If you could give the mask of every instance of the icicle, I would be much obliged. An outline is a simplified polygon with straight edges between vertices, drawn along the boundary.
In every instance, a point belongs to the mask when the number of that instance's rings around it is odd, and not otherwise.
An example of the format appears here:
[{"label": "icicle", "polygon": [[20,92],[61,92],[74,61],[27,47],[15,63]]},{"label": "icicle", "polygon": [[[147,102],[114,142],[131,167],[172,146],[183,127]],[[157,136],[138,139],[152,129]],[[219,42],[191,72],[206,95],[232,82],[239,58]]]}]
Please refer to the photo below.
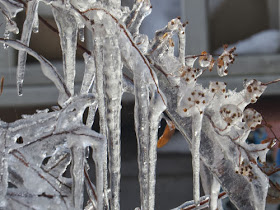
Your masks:
[{"label": "icicle", "polygon": [[[8,32],[6,28],[5,31],[4,36],[3,34],[4,39],[9,39],[10,37],[10,33],[9,30]],[[4,49],[8,49],[9,46],[4,43],[3,42],[3,47]],[[6,27],[7,29],[7,26]]]},{"label": "icicle", "polygon": [[[104,180],[107,179],[107,171],[105,171],[104,168],[104,161],[107,163],[106,159],[107,161],[107,142],[105,138],[102,138],[98,146],[99,147],[92,145],[93,153],[92,152],[92,157],[95,163],[96,179],[97,199],[97,210],[101,210],[105,209],[105,208],[107,204],[102,201],[104,200],[106,202],[107,195],[104,194],[107,193],[107,181],[106,184],[105,182],[106,186],[104,186]],[[105,170],[106,169],[107,170],[107,164]],[[103,202],[104,203],[105,206],[103,206]],[[106,172],[105,174],[103,173]]]},{"label": "icicle", "polygon": [[[35,10],[33,24],[33,28],[32,26],[33,33],[38,33],[39,31],[39,21],[38,14],[38,10],[39,9]],[[39,5],[39,2],[38,3]]]},{"label": "icicle", "polygon": [[83,54],[83,55],[85,62],[85,69],[84,76],[82,82],[80,93],[81,94],[85,94],[89,92],[90,88],[92,85],[95,78],[95,70],[96,72],[95,66],[95,62],[93,57],[86,53]]},{"label": "icicle", "polygon": [[117,37],[104,38],[104,58],[106,61],[104,64],[103,73],[104,71],[104,91],[106,107],[106,119],[108,128],[107,133],[108,145],[108,149],[110,180],[110,184],[112,199],[110,200],[111,208],[116,210],[120,208],[119,204],[120,200],[119,196],[120,192],[120,166],[121,162],[120,149],[120,123],[122,88],[122,67],[119,47]]},{"label": "icicle", "polygon": [[84,27],[78,29],[79,39],[81,42],[84,42],[85,38],[84,31]]},{"label": "icicle", "polygon": [[161,115],[163,111],[164,111],[166,107],[162,99],[155,88],[154,89],[153,94],[152,94],[150,103],[149,112],[149,117],[150,129],[149,134],[150,138],[149,147],[149,178],[148,182],[149,196],[148,194],[149,200],[148,209],[152,210],[156,208],[154,208],[155,202],[155,195],[156,173],[157,152],[158,130],[158,129],[161,118]]},{"label": "icicle", "polygon": [[74,86],[76,58],[77,37],[77,33],[78,31],[76,19],[74,15],[68,11],[68,10],[57,7],[56,7],[52,9],[55,20],[59,31],[61,48],[62,49],[63,61],[64,80],[72,96],[73,94],[74,96]]},{"label": "icicle", "polygon": [[211,210],[215,210],[218,209],[218,197],[220,190],[220,184],[216,178],[214,177],[213,176],[211,187],[210,202],[210,208]]},{"label": "icicle", "polygon": [[193,195],[195,203],[197,206],[199,204],[200,192],[199,176],[200,166],[200,157],[199,152],[201,136],[202,121],[202,117],[203,115],[199,113],[197,113],[192,116],[192,158],[193,178]]},{"label": "icicle", "polygon": [[[107,126],[105,114],[105,102],[104,98],[105,98],[104,94],[103,85],[103,62],[104,64],[103,55],[103,51],[102,40],[99,38],[95,37],[93,41],[94,45],[94,51],[96,67],[96,88],[98,100],[99,123],[100,125],[100,133],[106,136],[107,132]],[[107,192],[108,188],[107,177],[107,168],[108,170],[107,163],[107,158],[103,160],[104,178],[104,205],[108,207],[108,197]]]},{"label": "icicle", "polygon": [[17,41],[1,39],[0,37],[0,43],[4,43],[20,51],[21,52],[25,52],[29,54],[35,58],[40,62],[43,74],[53,82],[59,91],[59,97],[58,102],[61,106],[70,96],[70,93],[63,81],[61,76],[57,71],[55,67],[47,60],[43,57],[37,54],[37,53],[21,43]]},{"label": "icicle", "polygon": [[134,73],[134,78],[135,100],[134,114],[135,122],[135,129],[138,145],[138,157],[139,179],[140,191],[141,205],[141,209],[149,209],[149,182],[148,184],[149,177],[148,173],[150,172],[148,168],[149,164],[148,162],[149,158],[149,117],[148,119],[149,113],[149,92],[144,76],[144,72],[138,72],[138,71]]},{"label": "icicle", "polygon": [[72,188],[72,198],[74,209],[82,209],[83,205],[84,179],[84,166],[85,150],[83,146],[79,143],[75,144],[71,147],[71,154],[72,158],[71,167],[71,173],[73,181]]},{"label": "icicle", "polygon": [[[32,28],[36,19],[37,9],[38,11],[38,5],[39,1],[37,0],[27,1],[27,13],[26,18],[24,22],[21,38],[21,42],[26,45],[29,46],[29,44],[31,36]],[[27,55],[28,54],[24,51],[19,51],[18,56],[17,78],[17,82],[18,94],[20,97],[22,94],[22,87],[24,79],[25,70]]]}]

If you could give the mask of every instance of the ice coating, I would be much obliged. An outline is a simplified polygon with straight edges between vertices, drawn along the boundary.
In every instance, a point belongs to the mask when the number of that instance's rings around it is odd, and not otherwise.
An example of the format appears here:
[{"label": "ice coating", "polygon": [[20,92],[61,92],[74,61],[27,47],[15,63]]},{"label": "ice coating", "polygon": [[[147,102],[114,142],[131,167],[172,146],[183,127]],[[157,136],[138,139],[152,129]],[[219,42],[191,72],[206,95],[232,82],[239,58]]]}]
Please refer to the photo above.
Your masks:
[{"label": "ice coating", "polygon": [[[40,62],[43,73],[53,82],[59,91],[58,106],[52,111],[44,110],[31,115],[24,115],[22,119],[12,123],[0,122],[1,147],[0,156],[0,203],[1,207],[9,206],[13,209],[29,208],[78,209],[121,209],[119,202],[120,180],[120,122],[121,100],[123,92],[129,92],[135,94],[135,127],[138,145],[138,157],[141,209],[155,209],[155,196],[158,126],[164,110],[189,143],[192,151],[193,165],[194,200],[185,203],[176,209],[191,207],[201,209],[209,205],[211,209],[221,208],[219,199],[227,195],[238,209],[264,209],[268,184],[268,180],[257,163],[258,159],[264,163],[267,152],[276,141],[258,145],[245,143],[249,133],[260,124],[262,117],[256,110],[244,108],[250,103],[255,103],[264,91],[267,85],[259,81],[253,80],[245,82],[243,90],[239,92],[227,90],[224,82],[211,82],[208,88],[202,87],[196,80],[207,69],[211,70],[216,63],[219,76],[226,76],[229,66],[234,60],[234,48],[228,50],[226,46],[215,64],[211,55],[206,52],[197,55],[185,56],[185,26],[178,17],[170,21],[166,27],[157,31],[154,38],[149,41],[147,36],[138,32],[143,19],[151,12],[150,0],[136,0],[131,10],[121,6],[121,1],[88,1],[43,1],[52,8],[59,32],[63,54],[64,76],[59,75],[54,66],[42,56],[31,50],[28,46],[32,30],[36,32],[38,27],[38,0],[32,0],[27,3],[27,16],[21,38],[21,42],[2,39],[0,41],[20,51],[17,81],[20,94],[24,75],[26,53],[30,54]],[[83,41],[84,26],[90,31],[93,39],[92,51],[84,54],[85,70],[80,91],[74,97],[74,85],[77,36]],[[1,0],[3,12],[13,18],[23,7],[12,0],[7,1]],[[95,162],[96,184],[94,185],[89,174],[89,157]],[[97,109],[100,117],[100,135],[91,129]],[[200,171],[205,192],[209,195],[200,198],[199,185]],[[173,35],[179,36],[178,57],[174,53]],[[133,79],[123,75],[122,68],[124,64],[131,72]],[[86,125],[81,122],[86,108],[89,109]],[[63,175],[71,163],[70,178]],[[84,182],[89,199],[84,201]],[[200,65],[200,69],[193,68],[196,61]],[[18,188],[7,187],[9,182]],[[223,195],[219,194],[220,187],[224,190]],[[92,157],[88,151],[89,146],[92,150]],[[34,181],[41,185],[33,185]]]}]

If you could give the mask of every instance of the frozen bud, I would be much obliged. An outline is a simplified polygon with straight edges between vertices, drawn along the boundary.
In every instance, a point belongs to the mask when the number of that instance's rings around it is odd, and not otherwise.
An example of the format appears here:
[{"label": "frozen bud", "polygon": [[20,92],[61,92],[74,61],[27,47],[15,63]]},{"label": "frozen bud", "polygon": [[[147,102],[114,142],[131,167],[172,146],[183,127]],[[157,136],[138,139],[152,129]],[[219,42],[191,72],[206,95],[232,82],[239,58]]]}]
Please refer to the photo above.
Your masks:
[{"label": "frozen bud", "polygon": [[266,89],[266,85],[263,85],[260,81],[254,80],[250,80],[250,81],[245,83],[244,85],[245,91],[245,97],[246,101],[251,103],[255,103],[264,91]]},{"label": "frozen bud", "polygon": [[167,28],[172,31],[177,30],[178,30],[178,28],[181,24],[181,23],[180,19],[176,18],[174,19],[172,19],[172,20],[168,22]]},{"label": "frozen bud", "polygon": [[229,126],[233,124],[239,120],[241,120],[242,115],[242,111],[235,105],[231,104],[225,104],[227,105],[223,105],[220,109],[220,114],[222,118],[227,124]]},{"label": "frozen bud", "polygon": [[134,37],[134,41],[139,49],[145,54],[147,52],[149,43],[148,37],[147,35],[139,34]]},{"label": "frozen bud", "polygon": [[178,95],[180,95],[178,99],[178,106],[177,110],[178,114],[182,117],[188,117],[192,115],[194,113],[198,113],[202,114],[205,108],[209,101],[209,97],[207,94],[206,90],[200,85],[195,85],[192,91],[186,90],[180,90],[181,93]]},{"label": "frozen bud", "polygon": [[190,56],[186,56],[185,61],[185,65],[192,68],[194,65],[194,63],[198,57],[197,56],[193,56],[189,55]]},{"label": "frozen bud", "polygon": [[188,84],[196,81],[197,75],[197,74],[199,71],[198,69],[185,66],[184,66],[179,70],[181,74],[181,78],[186,82],[188,83]]},{"label": "frozen bud", "polygon": [[209,67],[211,63],[212,59],[212,55],[208,54],[206,51],[204,51],[200,54],[203,55],[199,57],[199,65],[204,68],[205,67]]},{"label": "frozen bud", "polygon": [[210,82],[209,88],[210,92],[214,93],[215,94],[222,94],[226,92],[226,83],[224,82],[220,82],[216,81],[218,82]]},{"label": "frozen bud", "polygon": [[262,117],[260,113],[259,113],[255,110],[251,108],[248,108],[244,110],[243,115],[243,122],[244,120],[246,124],[251,130],[255,130],[257,126],[261,124],[262,120]]}]

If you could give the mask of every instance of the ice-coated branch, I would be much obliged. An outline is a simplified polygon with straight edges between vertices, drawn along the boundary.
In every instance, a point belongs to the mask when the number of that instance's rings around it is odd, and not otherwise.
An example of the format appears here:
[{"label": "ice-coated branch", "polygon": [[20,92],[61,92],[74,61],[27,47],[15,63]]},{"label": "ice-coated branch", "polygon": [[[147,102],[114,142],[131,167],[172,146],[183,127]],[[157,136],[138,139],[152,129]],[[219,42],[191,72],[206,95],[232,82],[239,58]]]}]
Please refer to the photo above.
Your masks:
[{"label": "ice-coated branch", "polygon": [[18,41],[11,40],[7,40],[0,38],[0,42],[4,44],[8,45],[14,48],[15,49],[22,51],[20,52],[25,52],[29,54],[35,58],[40,62],[42,71],[46,77],[47,77],[52,81],[53,81],[59,91],[59,96],[58,103],[62,105],[71,95],[63,80],[61,76],[57,71],[55,67],[47,60],[25,45]]}]

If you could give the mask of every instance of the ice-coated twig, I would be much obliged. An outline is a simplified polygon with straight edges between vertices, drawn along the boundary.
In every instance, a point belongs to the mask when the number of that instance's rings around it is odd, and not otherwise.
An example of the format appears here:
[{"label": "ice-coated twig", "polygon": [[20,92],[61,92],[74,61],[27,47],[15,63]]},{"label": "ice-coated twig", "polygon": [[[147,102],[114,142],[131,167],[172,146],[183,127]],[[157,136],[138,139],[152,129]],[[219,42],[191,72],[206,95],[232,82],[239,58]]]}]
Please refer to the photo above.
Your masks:
[{"label": "ice-coated twig", "polygon": [[35,58],[40,62],[43,74],[52,81],[53,81],[59,91],[59,98],[58,100],[59,104],[63,104],[71,95],[63,80],[61,76],[57,71],[55,67],[47,60],[42,56],[41,56],[34,51],[30,49],[30,48],[18,41],[10,40],[6,40],[2,38],[0,38],[0,42],[8,45],[14,48],[23,52],[25,51],[26,52]]},{"label": "ice-coated twig", "polygon": [[86,168],[84,169],[85,179],[85,184],[87,191],[90,201],[89,201],[94,208],[95,210],[97,206],[97,200],[96,189],[92,182],[91,181],[88,173]]},{"label": "ice-coated twig", "polygon": [[218,207],[218,197],[220,190],[220,184],[216,178],[214,177],[213,177],[211,185],[210,200],[210,210],[216,210]]},{"label": "ice-coated twig", "polygon": [[[35,16],[38,15],[38,11],[37,13],[38,8],[39,0],[33,0],[27,2],[27,13],[26,18],[24,22],[23,28],[21,36],[21,42],[25,45],[29,46],[32,30],[34,23],[36,20]],[[17,77],[17,81],[18,95],[22,96],[22,87],[24,80],[25,69],[26,65],[27,53],[26,51],[22,51],[20,50],[18,54],[18,58]]]},{"label": "ice-coated twig", "polygon": [[6,145],[6,140],[5,135],[6,137],[6,133],[5,129],[1,129],[0,132],[1,141],[0,142],[0,149],[1,147],[0,154],[0,189],[1,187],[0,196],[0,208],[5,207],[6,205],[6,196],[8,185],[8,169]]},{"label": "ice-coated twig", "polygon": [[[188,201],[177,207],[171,210],[183,210],[200,209],[206,209],[204,208],[209,207],[209,202],[210,200],[208,194],[207,196],[203,196],[199,198],[200,205],[198,206],[197,207],[194,201],[195,200]],[[221,192],[218,196],[218,199],[223,199],[227,197],[227,194],[225,192]]]},{"label": "ice-coated twig", "polygon": [[62,52],[63,61],[64,81],[69,90],[72,96],[73,94],[74,96],[74,82],[76,69],[76,56],[77,40],[77,36],[78,28],[76,19],[74,15],[66,8],[61,7],[54,4],[52,11],[57,25],[60,37],[60,41]]},{"label": "ice-coated twig", "polygon": [[[72,185],[72,200],[74,209],[82,209],[84,196],[83,197],[84,187],[84,170],[85,152],[85,148],[80,143],[79,138],[74,140],[78,142],[77,143],[72,145],[71,149],[70,147],[72,159],[71,166],[71,175],[73,180]],[[76,138],[71,136],[70,136],[67,138]]]},{"label": "ice-coated twig", "polygon": [[53,65],[46,59],[35,52],[25,45],[18,41],[10,40],[6,40],[2,38],[0,38],[0,42],[8,45],[14,48],[23,52],[24,51],[26,52],[35,58],[40,62],[43,74],[53,82],[59,91],[59,97],[58,101],[61,105],[62,104],[70,97],[70,93],[68,89],[64,83],[62,78]]},{"label": "ice-coated twig", "polygon": [[193,197],[196,205],[198,205],[199,204],[200,192],[199,171],[200,173],[200,153],[199,153],[201,137],[201,132],[203,115],[199,113],[197,113],[192,116],[192,150],[191,148],[192,155],[192,159],[193,179]]},{"label": "ice-coated twig", "polygon": [[135,2],[132,9],[130,14],[126,19],[125,21],[126,27],[130,32],[132,35],[136,35],[139,34],[139,29],[145,17],[149,15],[151,12],[152,7],[150,1],[151,0],[135,0]]}]

